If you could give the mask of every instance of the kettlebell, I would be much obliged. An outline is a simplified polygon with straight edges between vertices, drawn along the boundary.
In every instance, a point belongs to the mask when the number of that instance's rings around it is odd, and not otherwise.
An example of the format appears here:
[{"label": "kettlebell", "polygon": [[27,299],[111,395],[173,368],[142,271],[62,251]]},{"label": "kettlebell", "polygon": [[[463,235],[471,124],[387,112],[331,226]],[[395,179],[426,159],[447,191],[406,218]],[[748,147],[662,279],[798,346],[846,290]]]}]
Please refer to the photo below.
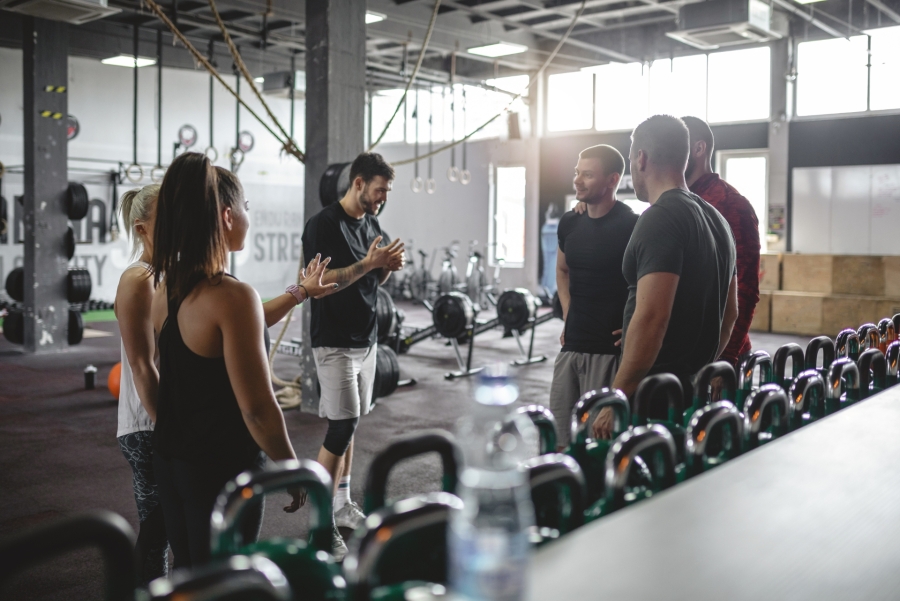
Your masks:
[{"label": "kettlebell", "polygon": [[556,539],[581,526],[584,522],[584,514],[587,496],[584,476],[577,462],[570,456],[559,453],[551,453],[535,457],[523,463],[523,467],[528,473],[535,516],[535,529],[531,535],[532,543],[539,546]]},{"label": "kettlebell", "polygon": [[895,341],[888,344],[885,354],[886,362],[886,388],[897,384],[900,380],[900,341]]},{"label": "kettlebell", "polygon": [[711,395],[711,381],[719,377],[723,380],[723,384],[719,400],[729,400],[734,401],[736,390],[736,377],[734,368],[730,363],[723,361],[717,361],[703,367],[696,375],[696,383],[694,387],[694,395],[691,405],[684,413],[684,425],[687,426],[695,412],[699,409],[713,402]]},{"label": "kettlebell", "polygon": [[789,406],[787,396],[782,388],[778,384],[768,383],[750,393],[745,403],[743,414],[744,424],[745,446],[746,450],[750,450],[788,433],[788,414]]},{"label": "kettlebell", "polygon": [[817,369],[806,369],[796,378],[789,389],[788,395],[790,404],[789,415],[789,429],[793,431],[825,416],[825,402],[826,388],[824,379]]},{"label": "kettlebell", "polygon": [[[738,388],[736,396],[736,405],[739,410],[744,411],[744,407],[746,400],[753,390],[763,385],[774,381],[771,356],[764,351],[754,351],[744,358],[738,369]],[[759,386],[754,385],[753,377],[758,368],[759,372]]]},{"label": "kettlebell", "polygon": [[857,331],[851,328],[847,328],[839,332],[835,340],[835,358],[851,358],[854,362],[858,360],[860,351],[860,339]]},{"label": "kettlebell", "polygon": [[825,406],[827,415],[834,413],[845,407],[852,405],[859,400],[860,376],[855,360],[847,357],[842,357],[835,360],[830,367],[825,381],[826,385],[826,393]]},{"label": "kettlebell", "polygon": [[888,386],[886,385],[887,363],[885,357],[879,349],[875,348],[870,348],[862,353],[858,362],[859,378],[859,396],[860,400],[864,399],[884,390]]},{"label": "kettlebell", "polygon": [[[234,555],[260,555],[269,559],[281,569],[294,592],[295,601],[343,600],[346,596],[346,584],[339,567],[331,554],[331,542],[334,525],[332,501],[333,487],[330,475],[319,463],[309,460],[289,460],[277,463],[275,468],[242,473],[226,485],[216,502],[211,517],[211,553],[213,559],[225,559]],[[285,490],[290,487],[302,487],[306,489],[311,505],[309,541],[287,538],[277,538],[248,543],[242,539],[241,522],[248,508],[268,493]]]},{"label": "kettlebell", "polygon": [[[780,385],[785,392],[788,392],[793,381],[798,377],[805,367],[805,357],[803,349],[797,344],[793,343],[789,343],[782,346],[777,349],[773,358],[773,379],[775,383]],[[785,376],[787,360],[791,359],[792,370],[790,376]]]},{"label": "kettlebell", "polygon": [[[822,376],[823,380],[827,376],[827,372],[831,364],[834,360],[836,351],[835,342],[826,336],[819,336],[811,340],[807,346],[805,356],[805,370],[815,370]],[[822,358],[822,366],[818,368],[818,359],[821,354]]]},{"label": "kettlebell", "polygon": [[685,440],[684,419],[684,401],[682,385],[677,377],[669,373],[663,373],[645,377],[639,384],[634,396],[634,412],[632,416],[632,426],[637,426],[653,424],[660,424],[668,430],[674,439],[676,463],[676,473],[681,477],[681,473],[684,469],[684,444]]},{"label": "kettlebell", "polygon": [[741,454],[743,449],[743,417],[731,401],[721,400],[702,407],[693,414],[687,426],[685,448],[686,464],[685,477],[691,477],[700,474]]},{"label": "kettlebell", "polygon": [[556,452],[557,440],[556,421],[551,411],[544,406],[536,404],[518,408],[514,413],[525,415],[530,419],[537,429],[539,436],[540,445],[538,454],[542,455]]}]

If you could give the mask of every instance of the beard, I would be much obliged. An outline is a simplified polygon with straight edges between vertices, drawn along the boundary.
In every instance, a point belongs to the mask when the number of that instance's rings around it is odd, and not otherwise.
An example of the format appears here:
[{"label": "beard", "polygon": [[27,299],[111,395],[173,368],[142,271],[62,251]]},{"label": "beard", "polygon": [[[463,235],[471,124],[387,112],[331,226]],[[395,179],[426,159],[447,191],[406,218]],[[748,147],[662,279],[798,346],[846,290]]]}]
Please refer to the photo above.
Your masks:
[{"label": "beard", "polygon": [[377,208],[375,202],[369,197],[368,192],[367,186],[363,191],[360,197],[359,201],[363,209],[367,214],[372,215],[377,215]]},{"label": "beard", "polygon": [[689,155],[687,164],[685,172],[686,178],[690,178],[690,177],[697,166],[697,161],[691,152]]}]

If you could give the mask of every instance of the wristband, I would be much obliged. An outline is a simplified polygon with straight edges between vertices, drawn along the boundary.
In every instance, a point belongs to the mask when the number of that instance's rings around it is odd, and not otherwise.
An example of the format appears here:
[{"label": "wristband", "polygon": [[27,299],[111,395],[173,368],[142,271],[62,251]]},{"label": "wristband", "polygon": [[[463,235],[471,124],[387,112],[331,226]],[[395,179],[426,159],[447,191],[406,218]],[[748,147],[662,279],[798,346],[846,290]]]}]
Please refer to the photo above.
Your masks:
[{"label": "wristband", "polygon": [[300,290],[302,288],[308,299],[308,291],[306,291],[305,287],[292,284],[286,288],[285,292],[293,295],[296,300],[298,305],[306,300],[301,294]]}]

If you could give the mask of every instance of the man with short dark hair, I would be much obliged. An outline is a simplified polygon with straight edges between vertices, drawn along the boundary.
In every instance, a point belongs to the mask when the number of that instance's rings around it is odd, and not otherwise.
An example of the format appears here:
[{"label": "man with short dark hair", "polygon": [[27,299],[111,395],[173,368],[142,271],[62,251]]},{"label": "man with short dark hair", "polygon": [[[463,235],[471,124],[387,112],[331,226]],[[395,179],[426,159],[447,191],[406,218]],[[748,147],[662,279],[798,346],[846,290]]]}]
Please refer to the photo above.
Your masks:
[{"label": "man with short dark hair", "polygon": [[[642,122],[633,132],[630,159],[632,181],[637,198],[652,205],[640,217],[626,249],[622,270],[628,285],[628,296],[624,314],[622,358],[613,386],[631,397],[642,379],[649,374],[668,372],[678,376],[688,398],[692,393],[691,379],[702,367],[719,357],[727,344],[737,315],[737,285],[734,243],[729,225],[717,210],[688,190],[684,175],[690,147],[688,129],[680,119],[666,115],[656,115]],[[613,412],[607,408],[600,412],[593,424],[593,435],[608,438],[612,434]]]},{"label": "man with short dark hair", "polygon": [[577,200],[587,203],[584,215],[569,211],[560,220],[558,228],[557,286],[565,323],[560,340],[562,348],[556,359],[550,393],[550,408],[556,417],[559,446],[566,446],[570,436],[569,420],[573,407],[581,395],[591,390],[611,386],[619,361],[618,341],[627,294],[627,284],[622,274],[622,261],[627,244],[638,218],[628,206],[616,200],[616,192],[625,168],[624,158],[614,147],[599,145],[581,151],[575,170],[574,186]]},{"label": "man with short dark hair", "polygon": [[685,178],[689,189],[717,209],[730,225],[735,240],[738,287],[738,317],[728,344],[720,358],[736,366],[740,357],[751,351],[749,331],[759,296],[760,239],[758,218],[750,202],[712,170],[712,159],[714,151],[714,138],[712,130],[705,121],[696,117],[688,116],[682,118],[690,133],[690,151]]},{"label": "man with short dark hair", "polygon": [[334,502],[335,528],[333,536],[333,554],[340,561],[348,549],[336,527],[356,529],[365,516],[349,495],[349,489],[354,435],[360,416],[368,413],[371,406],[376,360],[376,303],[378,286],[386,281],[392,272],[402,269],[404,262],[404,245],[399,239],[380,247],[383,236],[376,214],[386,201],[394,176],[394,169],[378,153],[363,153],[351,164],[349,189],[341,200],[325,207],[307,222],[302,236],[304,257],[332,257],[322,283],[339,283],[340,290],[332,296],[311,301],[310,335],[320,388],[319,415],[328,419],[328,430],[317,460],[330,474],[336,487]]}]

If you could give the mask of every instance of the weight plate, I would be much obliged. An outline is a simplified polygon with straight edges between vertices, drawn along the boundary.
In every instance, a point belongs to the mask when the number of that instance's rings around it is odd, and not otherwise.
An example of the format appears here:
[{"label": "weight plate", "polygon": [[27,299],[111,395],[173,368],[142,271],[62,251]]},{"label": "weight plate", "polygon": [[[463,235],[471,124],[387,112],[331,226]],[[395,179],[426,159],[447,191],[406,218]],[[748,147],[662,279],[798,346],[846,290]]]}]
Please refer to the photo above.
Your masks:
[{"label": "weight plate", "polygon": [[82,219],[87,215],[89,208],[89,199],[87,190],[83,184],[75,182],[69,182],[67,190],[67,214],[69,219],[76,221]]},{"label": "weight plate", "polygon": [[497,314],[501,324],[507,329],[520,331],[525,327],[529,320],[536,316],[537,302],[533,295],[527,289],[518,288],[505,291],[499,298],[497,304]]},{"label": "weight plate", "polygon": [[319,188],[320,201],[323,207],[339,201],[346,193],[350,186],[349,171],[352,163],[337,163],[328,166],[320,179],[320,190]]},{"label": "weight plate", "polygon": [[24,302],[24,269],[21,267],[17,267],[10,271],[5,282],[5,288],[8,295],[16,302]]},{"label": "weight plate", "polygon": [[83,268],[69,268],[67,276],[67,300],[71,303],[83,303],[89,300],[92,288],[92,282],[90,274],[88,270]]},{"label": "weight plate", "polygon": [[68,226],[66,234],[64,236],[64,247],[66,256],[68,260],[71,260],[75,254],[76,244],[75,232],[71,226]]},{"label": "weight plate", "polygon": [[67,140],[71,140],[78,136],[80,132],[80,125],[76,117],[72,115],[67,115]]},{"label": "weight plate", "polygon": [[389,293],[381,286],[377,290],[376,310],[377,342],[384,345],[394,333],[397,321],[396,316],[396,310],[392,299]]},{"label": "weight plate", "polygon": [[459,338],[465,334],[467,329],[473,324],[475,316],[474,306],[469,298],[460,292],[453,291],[438,298],[434,303],[433,318],[433,323],[438,333],[446,338]]},{"label": "weight plate", "polygon": [[377,347],[375,380],[373,386],[373,395],[377,398],[387,397],[397,389],[399,381],[399,362],[396,354],[390,347],[379,345]]},{"label": "weight plate", "polygon": [[198,136],[196,129],[192,125],[186,124],[179,129],[178,133],[179,143],[186,148],[192,147],[197,141]]},{"label": "weight plate", "polygon": [[76,345],[82,342],[84,330],[83,319],[80,312],[70,309],[68,319],[68,345]]},{"label": "weight plate", "polygon": [[24,344],[24,316],[21,311],[14,309],[10,309],[7,315],[3,319],[3,333],[5,337],[10,343],[17,344]]}]

